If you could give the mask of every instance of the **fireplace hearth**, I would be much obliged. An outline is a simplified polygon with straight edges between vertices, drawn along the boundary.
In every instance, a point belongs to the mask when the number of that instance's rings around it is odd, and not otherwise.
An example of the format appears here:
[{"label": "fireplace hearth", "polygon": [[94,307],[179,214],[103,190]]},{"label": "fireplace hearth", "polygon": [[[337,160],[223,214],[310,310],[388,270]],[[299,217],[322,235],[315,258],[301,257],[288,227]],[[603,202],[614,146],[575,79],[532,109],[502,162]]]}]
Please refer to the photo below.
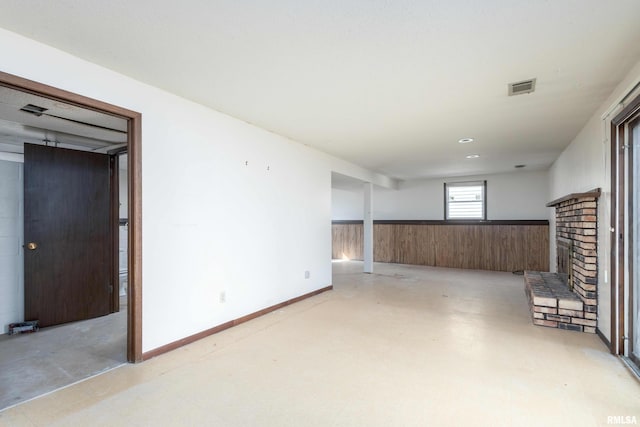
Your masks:
[{"label": "fireplace hearth", "polygon": [[529,301],[534,324],[543,326],[595,333],[597,326],[597,288],[598,282],[597,251],[598,243],[597,226],[598,222],[597,211],[597,204],[600,193],[600,188],[584,193],[574,193],[549,203],[547,207],[555,207],[556,231],[556,273],[542,272],[525,272],[525,291]]}]

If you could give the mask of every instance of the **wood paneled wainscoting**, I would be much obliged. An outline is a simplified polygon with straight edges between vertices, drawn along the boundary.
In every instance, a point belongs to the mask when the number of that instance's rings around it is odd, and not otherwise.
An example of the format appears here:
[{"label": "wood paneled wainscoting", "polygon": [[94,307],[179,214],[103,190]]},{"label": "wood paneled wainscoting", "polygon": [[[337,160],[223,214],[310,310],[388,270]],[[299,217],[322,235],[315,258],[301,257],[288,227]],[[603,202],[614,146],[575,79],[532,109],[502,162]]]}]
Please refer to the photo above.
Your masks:
[{"label": "wood paneled wainscoting", "polygon": [[[502,271],[532,270],[539,271],[549,271],[549,225],[547,220],[513,221],[494,220],[481,222],[419,221],[374,221],[374,261],[383,262],[457,268]],[[337,259],[345,258],[362,261],[363,247],[363,228],[362,221],[334,221],[332,225],[332,258]]]}]

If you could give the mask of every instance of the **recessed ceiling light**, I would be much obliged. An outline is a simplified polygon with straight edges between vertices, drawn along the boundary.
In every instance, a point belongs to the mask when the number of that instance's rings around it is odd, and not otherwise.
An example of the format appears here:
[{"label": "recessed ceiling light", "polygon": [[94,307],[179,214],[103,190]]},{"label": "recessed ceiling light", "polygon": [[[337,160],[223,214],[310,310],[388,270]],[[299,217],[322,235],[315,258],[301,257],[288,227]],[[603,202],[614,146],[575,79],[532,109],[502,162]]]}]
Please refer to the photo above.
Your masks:
[{"label": "recessed ceiling light", "polygon": [[472,138],[462,138],[457,141],[461,144],[464,144],[469,143],[474,141],[474,139]]},{"label": "recessed ceiling light", "polygon": [[470,154],[472,155],[467,155],[466,158],[469,159],[473,159],[481,157],[477,154]]}]

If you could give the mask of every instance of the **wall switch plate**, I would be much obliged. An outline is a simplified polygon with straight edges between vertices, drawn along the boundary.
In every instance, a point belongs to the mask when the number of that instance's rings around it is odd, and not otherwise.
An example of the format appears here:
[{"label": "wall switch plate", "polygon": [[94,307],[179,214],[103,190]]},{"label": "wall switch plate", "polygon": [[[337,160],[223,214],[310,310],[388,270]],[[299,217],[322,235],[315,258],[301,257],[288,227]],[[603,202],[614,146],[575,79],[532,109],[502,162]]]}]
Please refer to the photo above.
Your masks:
[{"label": "wall switch plate", "polygon": [[226,293],[225,291],[221,291],[219,297],[219,302],[221,303],[225,303],[226,301]]},{"label": "wall switch plate", "polygon": [[310,271],[306,270],[308,271],[305,271],[305,279],[309,279],[310,277]]}]

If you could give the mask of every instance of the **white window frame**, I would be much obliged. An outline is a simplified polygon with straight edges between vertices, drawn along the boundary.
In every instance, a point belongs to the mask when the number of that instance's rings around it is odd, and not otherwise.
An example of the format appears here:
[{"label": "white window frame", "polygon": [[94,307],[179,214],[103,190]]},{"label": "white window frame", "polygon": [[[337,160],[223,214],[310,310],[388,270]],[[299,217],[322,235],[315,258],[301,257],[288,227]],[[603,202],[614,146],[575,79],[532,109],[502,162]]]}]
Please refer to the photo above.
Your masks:
[{"label": "white window frame", "polygon": [[[485,221],[487,218],[487,180],[482,181],[449,182],[444,182],[444,216],[446,221]],[[449,188],[454,187],[469,187],[474,185],[474,187],[481,186],[482,190],[482,217],[472,217],[464,218],[458,217],[454,218],[450,218],[449,210],[450,201],[449,192]],[[456,203],[467,203],[465,202],[453,202]]]}]

